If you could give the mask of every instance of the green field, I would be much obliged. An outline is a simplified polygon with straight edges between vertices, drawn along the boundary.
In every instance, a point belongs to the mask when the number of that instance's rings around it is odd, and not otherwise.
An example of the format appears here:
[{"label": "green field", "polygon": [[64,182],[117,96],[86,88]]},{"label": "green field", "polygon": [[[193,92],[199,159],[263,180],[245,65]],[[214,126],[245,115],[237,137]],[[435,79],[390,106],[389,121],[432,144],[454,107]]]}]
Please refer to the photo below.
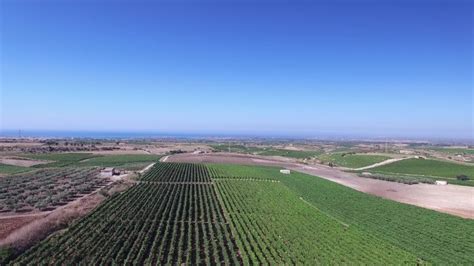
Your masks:
[{"label": "green field", "polygon": [[36,168],[64,167],[69,166],[80,166],[78,167],[86,166],[109,167],[119,167],[131,170],[141,169],[150,163],[158,161],[161,157],[157,155],[139,154],[109,155],[103,155],[88,153],[53,153],[49,154],[31,154],[21,155],[22,157],[39,160],[44,160],[53,161],[50,163],[33,166]]},{"label": "green field", "polygon": [[124,192],[113,196],[87,216],[73,224],[68,230],[47,239],[16,258],[10,257],[15,264],[103,264],[107,265],[208,264],[280,265],[284,264],[331,265],[391,265],[412,264],[473,265],[474,259],[474,221],[400,203],[365,194],[321,178],[295,172],[289,175],[279,174],[279,168],[214,164],[204,165],[181,163],[158,163],[139,179],[136,185]]},{"label": "green field", "polygon": [[318,157],[318,158],[325,163],[329,163],[330,162],[336,165],[336,166],[340,166],[350,168],[358,168],[368,166],[373,164],[378,163],[391,158],[391,157],[379,155],[356,154],[338,153],[331,154],[325,154]]},{"label": "green field", "polygon": [[81,161],[78,165],[81,166],[87,166],[110,167],[119,167],[132,170],[140,169],[151,163],[156,162],[162,157],[157,155],[137,154],[132,154],[130,155],[108,155],[97,157],[92,158]]},{"label": "green field", "polygon": [[71,166],[76,164],[83,160],[101,156],[90,153],[49,153],[47,154],[32,154],[20,155],[23,157],[38,160],[42,160],[53,161],[50,163],[44,164],[40,164],[32,167],[39,168],[58,167]]},{"label": "green field", "polygon": [[319,156],[322,153],[319,151],[312,151],[292,150],[271,148],[267,148],[241,145],[230,145],[220,144],[218,145],[211,145],[211,147],[217,151],[226,152],[230,152],[250,154],[260,155],[267,156],[280,156],[299,159],[302,159]]},{"label": "green field", "polygon": [[410,174],[427,176],[432,177],[441,177],[456,180],[456,176],[464,174],[468,176],[472,179],[474,179],[474,166],[460,164],[436,160],[426,159],[408,159],[370,169],[370,172],[379,173],[384,173],[391,174],[389,173],[402,174]]},{"label": "green field", "polygon": [[321,154],[321,152],[317,151],[306,151],[296,150],[276,149],[270,149],[258,153],[258,155],[271,156],[280,156],[293,158],[300,159],[315,157]]},{"label": "green field", "polygon": [[248,154],[260,152],[265,149],[264,148],[254,147],[255,146],[238,145],[234,144],[230,145],[222,144],[219,144],[215,145],[209,145],[215,150],[221,152],[225,152],[244,153],[248,153]]},{"label": "green field", "polygon": [[277,182],[240,180],[234,179],[219,179],[216,183],[228,214],[245,264],[260,264],[279,265],[290,264],[294,265],[313,264],[333,265],[344,264],[382,264],[391,263],[396,264],[415,263],[418,259],[412,254],[383,240],[361,231],[357,228],[348,226],[312,206],[299,198],[295,193],[285,186]]},{"label": "green field", "polygon": [[12,165],[2,164],[0,162],[0,174],[14,174],[24,172],[32,170],[31,169],[27,167],[16,166]]},{"label": "green field", "polygon": [[470,149],[454,148],[430,148],[430,149],[435,151],[442,152],[450,154],[474,154],[474,149]]},{"label": "green field", "polygon": [[439,264],[459,264],[472,265],[474,261],[474,235],[466,232],[474,232],[474,220],[464,219],[430,210],[396,202],[365,194],[327,180],[304,174],[294,172],[290,175],[279,174],[279,168],[264,167],[218,165],[214,164],[210,166],[218,173],[228,173],[239,167],[239,175],[246,176],[257,176],[263,179],[272,179],[277,180],[290,189],[298,196],[310,203],[316,208],[326,214],[344,223],[375,236],[413,254],[417,257],[429,262]]}]

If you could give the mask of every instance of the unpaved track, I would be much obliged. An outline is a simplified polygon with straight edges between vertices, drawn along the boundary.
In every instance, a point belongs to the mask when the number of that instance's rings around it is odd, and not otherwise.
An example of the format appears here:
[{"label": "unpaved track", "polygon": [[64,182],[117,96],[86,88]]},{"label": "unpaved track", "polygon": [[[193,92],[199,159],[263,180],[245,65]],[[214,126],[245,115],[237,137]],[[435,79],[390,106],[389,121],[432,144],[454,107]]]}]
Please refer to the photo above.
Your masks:
[{"label": "unpaved track", "polygon": [[350,170],[356,170],[356,171],[369,169],[384,165],[390,164],[396,162],[408,159],[417,158],[413,156],[414,157],[398,158],[394,158],[385,160],[381,162],[370,165],[363,167],[352,169]]},{"label": "unpaved track", "polygon": [[354,174],[341,171],[336,169],[321,165],[310,166],[298,163],[294,160],[275,157],[268,157],[249,155],[225,153],[215,153],[211,154],[180,154],[169,156],[167,160],[169,162],[223,163],[236,164],[259,165],[277,166],[321,177],[326,179],[363,192],[400,202],[414,205],[467,218],[474,219],[474,187],[452,185],[440,186],[425,184],[408,185],[399,183],[367,178],[361,178]]}]

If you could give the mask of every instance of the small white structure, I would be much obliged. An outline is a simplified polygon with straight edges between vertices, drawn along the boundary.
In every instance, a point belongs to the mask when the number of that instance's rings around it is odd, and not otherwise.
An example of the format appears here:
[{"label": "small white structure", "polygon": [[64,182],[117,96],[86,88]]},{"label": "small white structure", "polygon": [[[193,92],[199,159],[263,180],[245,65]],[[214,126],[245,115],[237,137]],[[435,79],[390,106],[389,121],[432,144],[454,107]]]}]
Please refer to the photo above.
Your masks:
[{"label": "small white structure", "polygon": [[282,169],[281,168],[280,173],[285,174],[290,174],[291,173],[290,170],[286,169]]},{"label": "small white structure", "polygon": [[435,183],[437,185],[447,185],[447,181],[440,180],[436,180]]}]

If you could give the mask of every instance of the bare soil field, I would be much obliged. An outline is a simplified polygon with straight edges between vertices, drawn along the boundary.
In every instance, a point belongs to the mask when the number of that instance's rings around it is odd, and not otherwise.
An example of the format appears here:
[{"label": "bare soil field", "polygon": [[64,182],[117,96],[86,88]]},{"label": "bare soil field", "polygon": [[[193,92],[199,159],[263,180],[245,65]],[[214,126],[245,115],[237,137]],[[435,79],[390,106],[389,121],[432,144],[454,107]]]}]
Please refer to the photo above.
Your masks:
[{"label": "bare soil field", "polygon": [[169,162],[221,163],[232,164],[260,165],[275,166],[282,167],[320,177],[366,193],[392,200],[455,215],[466,218],[474,219],[474,187],[451,185],[440,186],[425,184],[410,185],[374,179],[362,178],[352,173],[344,172],[340,170],[321,165],[306,165],[298,163],[291,159],[287,158],[272,158],[259,156],[239,154],[221,153],[214,153],[210,154],[180,154],[169,156],[167,160]]},{"label": "bare soil field", "polygon": [[9,234],[17,229],[22,227],[38,219],[40,219],[46,215],[44,214],[35,214],[33,215],[28,215],[13,217],[0,218],[0,240],[6,238]]}]

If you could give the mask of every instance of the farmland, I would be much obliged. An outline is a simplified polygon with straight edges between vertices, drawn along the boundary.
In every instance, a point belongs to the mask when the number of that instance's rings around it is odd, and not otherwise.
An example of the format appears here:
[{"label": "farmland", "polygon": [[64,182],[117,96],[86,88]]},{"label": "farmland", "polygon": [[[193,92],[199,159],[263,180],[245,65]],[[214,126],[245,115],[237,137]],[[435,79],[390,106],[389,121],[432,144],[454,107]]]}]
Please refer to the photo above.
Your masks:
[{"label": "farmland", "polygon": [[[27,262],[37,263],[42,262],[58,263],[75,262],[107,264],[111,263],[158,264],[164,264],[168,263],[177,264],[185,263],[194,264],[239,263],[238,251],[213,185],[209,184],[198,184],[183,181],[179,183],[159,182],[148,182],[138,184],[124,193],[114,197],[85,218],[79,221],[64,234],[49,239],[29,251],[16,261],[20,263]],[[193,168],[193,164],[176,166],[175,171],[187,172],[181,168]],[[189,173],[199,173],[203,168],[197,166],[195,170]],[[199,179],[190,175],[189,180]],[[157,177],[152,180],[163,180]]]},{"label": "farmland", "polygon": [[127,169],[131,170],[135,170],[140,169],[151,163],[155,162],[159,160],[160,156],[154,155],[149,155],[135,154],[131,155],[128,154],[124,155],[114,155],[100,156],[87,159],[83,160],[78,163],[79,166],[86,166],[109,167],[118,167]]},{"label": "farmland", "polygon": [[[430,177],[434,179],[444,178],[451,182],[462,184],[470,184],[474,178],[474,166],[460,164],[443,161],[427,159],[408,159],[370,169],[370,172],[388,174],[395,174],[414,175]],[[457,181],[456,178],[459,175],[466,175],[472,179],[468,181]]]},{"label": "farmland", "polygon": [[[31,167],[30,169],[41,168],[73,167],[118,167],[129,170],[137,170],[143,168],[150,163],[158,161],[161,156],[157,155],[139,154],[128,154],[106,155],[87,153],[49,153],[47,154],[19,154],[20,158],[25,158],[29,159],[46,161],[49,163],[43,164],[38,164]],[[9,171],[16,171],[14,172],[30,170],[28,168],[13,168]],[[9,170],[5,166],[5,171]],[[1,172],[1,165],[0,170]]]},{"label": "farmland", "polygon": [[390,157],[381,155],[356,154],[345,153],[335,153],[331,154],[325,154],[318,157],[322,162],[328,163],[330,162],[337,166],[340,166],[350,168],[357,168],[366,166],[381,162],[385,160],[390,159]]},{"label": "farmland", "polygon": [[268,149],[264,151],[257,154],[259,155],[270,156],[278,156],[294,158],[299,159],[303,159],[312,157],[316,157],[322,153],[318,151],[310,151],[296,150],[276,149]]},{"label": "farmland", "polygon": [[29,171],[30,169],[26,167],[17,166],[5,164],[1,164],[0,162],[0,174],[12,174],[24,172]]},{"label": "farmland", "polygon": [[146,181],[159,182],[188,182],[193,183],[200,182],[202,183],[211,181],[208,169],[202,165],[197,165],[186,163],[158,163],[147,172],[140,180]]},{"label": "farmland", "polygon": [[242,145],[235,145],[237,144],[230,145],[221,144],[217,145],[210,145],[214,150],[222,152],[230,152],[239,153],[260,155],[267,156],[279,156],[292,158],[299,159],[303,159],[317,156],[321,154],[321,151],[313,151],[295,150],[291,150],[269,147],[261,147]]},{"label": "farmland", "polygon": [[66,263],[127,264],[262,264],[414,264],[422,262],[440,264],[472,264],[474,260],[470,255],[474,252],[473,235],[465,233],[474,231],[474,221],[460,218],[371,196],[316,177],[294,172],[290,175],[279,174],[279,168],[267,167],[211,164],[205,165],[182,163],[157,163],[128,190],[112,197],[90,214],[72,225],[68,230],[47,239],[15,259],[15,263],[41,263],[62,264]]},{"label": "farmland", "polygon": [[267,182],[243,181],[235,179],[220,179],[216,183],[232,222],[233,227],[236,232],[237,242],[242,253],[245,264],[267,264],[271,265],[282,264],[334,264],[355,263],[382,264],[389,262],[397,264],[406,263],[416,263],[416,257],[411,254],[384,241],[378,239],[355,228],[351,228],[307,204],[286,187],[276,182]]},{"label": "farmland", "polygon": [[439,264],[472,264],[474,260],[471,255],[474,251],[474,235],[465,233],[474,231],[474,221],[465,219],[383,199],[362,193],[323,179],[299,173],[293,173],[289,175],[283,175],[279,173],[277,168],[246,166],[211,165],[222,173],[228,173],[236,168],[240,168],[239,173],[246,176],[258,175],[262,178],[277,180],[308,202],[321,211],[344,223],[385,240],[394,245],[411,252],[426,261]]},{"label": "farmland", "polygon": [[86,194],[106,184],[106,179],[97,178],[98,170],[94,168],[62,168],[58,171],[49,169],[39,170],[29,173],[20,174],[13,176],[4,177],[0,179],[0,212],[24,212],[36,210],[51,210],[59,206],[64,205],[81,195]]},{"label": "farmland", "polygon": [[41,160],[52,161],[51,163],[45,164],[41,164],[33,167],[39,168],[58,167],[62,167],[71,165],[76,164],[80,161],[96,157],[98,156],[91,153],[48,153],[46,154],[34,154],[24,155],[23,157],[37,160]]},{"label": "farmland", "polygon": [[470,149],[454,148],[429,148],[432,150],[445,153],[452,154],[467,154],[474,155],[474,149]]}]

